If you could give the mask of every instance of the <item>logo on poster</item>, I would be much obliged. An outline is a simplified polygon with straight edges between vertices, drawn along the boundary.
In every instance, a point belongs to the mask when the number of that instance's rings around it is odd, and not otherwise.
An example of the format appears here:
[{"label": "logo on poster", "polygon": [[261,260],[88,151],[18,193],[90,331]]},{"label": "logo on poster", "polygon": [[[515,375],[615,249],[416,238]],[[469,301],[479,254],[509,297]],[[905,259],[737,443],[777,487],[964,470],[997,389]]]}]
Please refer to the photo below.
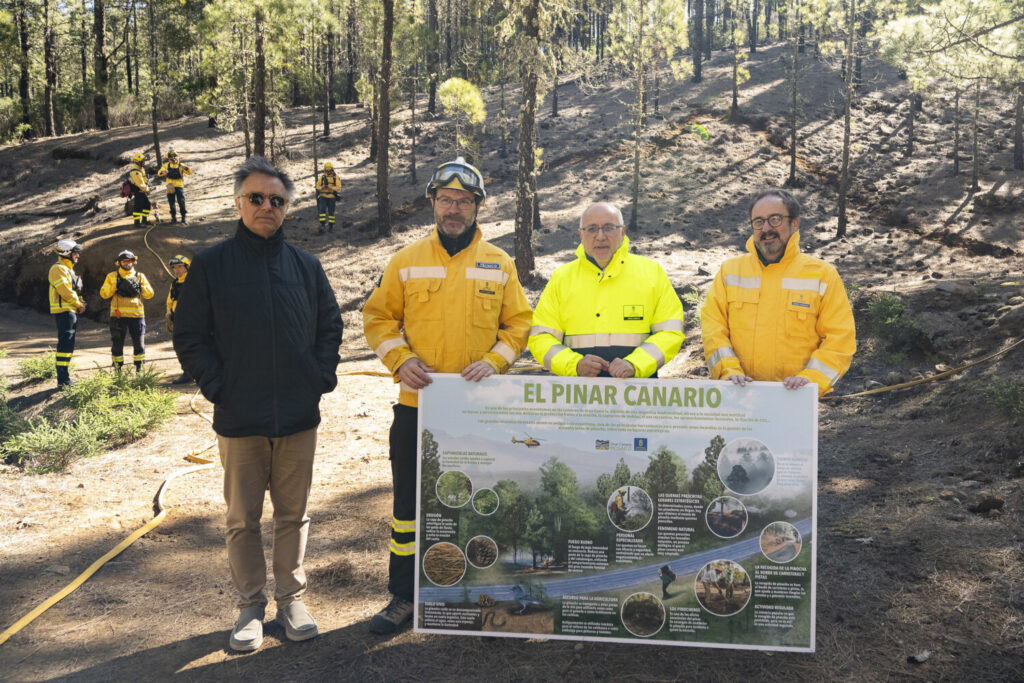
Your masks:
[{"label": "logo on poster", "polygon": [[647,438],[643,437],[635,437],[633,443],[633,447],[634,451],[647,451],[648,447],[648,442]]},{"label": "logo on poster", "polygon": [[595,450],[610,450],[610,444],[609,440],[603,440],[597,439],[599,440],[595,440]]}]

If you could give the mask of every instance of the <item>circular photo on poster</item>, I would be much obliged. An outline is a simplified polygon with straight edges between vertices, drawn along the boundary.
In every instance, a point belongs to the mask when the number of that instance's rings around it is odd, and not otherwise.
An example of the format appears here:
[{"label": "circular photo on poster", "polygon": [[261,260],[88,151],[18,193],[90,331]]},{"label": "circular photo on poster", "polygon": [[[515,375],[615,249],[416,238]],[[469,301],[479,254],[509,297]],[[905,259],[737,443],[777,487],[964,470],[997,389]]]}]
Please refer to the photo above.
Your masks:
[{"label": "circular photo on poster", "polygon": [[479,514],[483,516],[488,516],[493,514],[499,508],[499,498],[496,492],[492,489],[488,488],[478,490],[474,495],[473,493],[472,502],[473,509]]},{"label": "circular photo on poster", "polygon": [[802,536],[795,526],[787,522],[778,521],[765,526],[760,535],[760,548],[763,555],[769,560],[776,563],[788,563],[798,556],[802,547]]},{"label": "circular photo on poster", "polygon": [[730,492],[741,495],[751,495],[761,492],[771,483],[775,474],[775,458],[766,445],[757,439],[749,438],[738,438],[727,444],[719,455],[717,467],[719,478]]},{"label": "circular photo on poster", "polygon": [[447,507],[458,508],[469,502],[473,491],[472,483],[469,477],[461,471],[451,470],[441,474],[437,480],[435,487],[435,492],[440,502]]},{"label": "circular photo on poster", "polygon": [[624,600],[621,610],[621,619],[624,626],[633,635],[641,637],[649,637],[659,632],[665,623],[666,613],[664,605],[655,595],[648,592],[639,592],[631,595]]},{"label": "circular photo on poster", "polygon": [[695,577],[694,588],[697,599],[702,608],[712,614],[719,616],[730,616],[743,610],[749,601],[752,593],[751,579],[745,570],[738,564],[730,560],[715,560],[704,565]]},{"label": "circular photo on poster", "polygon": [[424,573],[431,582],[438,586],[450,586],[460,581],[466,572],[466,559],[461,549],[452,543],[440,542],[428,548],[424,555],[422,563]]},{"label": "circular photo on poster", "polygon": [[748,512],[743,503],[733,496],[722,496],[713,500],[708,507],[705,514],[706,522],[712,533],[723,538],[731,538],[737,536],[743,532],[748,522]]},{"label": "circular photo on poster", "polygon": [[619,487],[613,491],[606,503],[606,510],[609,519],[616,528],[623,531],[632,532],[638,531],[644,528],[650,523],[654,512],[652,499],[648,493],[641,488],[634,486],[629,485]]},{"label": "circular photo on poster", "polygon": [[469,562],[474,568],[485,569],[491,566],[496,562],[498,555],[498,548],[496,542],[489,537],[481,535],[475,537],[470,540],[466,547],[466,556]]}]

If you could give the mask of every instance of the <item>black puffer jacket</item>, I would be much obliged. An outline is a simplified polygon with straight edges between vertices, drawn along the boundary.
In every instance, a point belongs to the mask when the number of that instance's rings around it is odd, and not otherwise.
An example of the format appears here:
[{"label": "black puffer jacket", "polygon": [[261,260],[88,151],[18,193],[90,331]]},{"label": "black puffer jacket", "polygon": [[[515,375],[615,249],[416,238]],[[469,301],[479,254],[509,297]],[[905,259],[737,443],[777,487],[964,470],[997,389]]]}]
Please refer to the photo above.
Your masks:
[{"label": "black puffer jacket", "polygon": [[267,240],[253,233],[239,221],[235,236],[196,255],[179,296],[175,317],[173,344],[183,369],[195,377],[205,397],[215,404],[213,427],[217,434],[227,437],[262,436],[281,437],[318,426],[320,396],[334,389],[343,327],[336,299],[319,261],[313,256],[284,242],[282,229]]}]

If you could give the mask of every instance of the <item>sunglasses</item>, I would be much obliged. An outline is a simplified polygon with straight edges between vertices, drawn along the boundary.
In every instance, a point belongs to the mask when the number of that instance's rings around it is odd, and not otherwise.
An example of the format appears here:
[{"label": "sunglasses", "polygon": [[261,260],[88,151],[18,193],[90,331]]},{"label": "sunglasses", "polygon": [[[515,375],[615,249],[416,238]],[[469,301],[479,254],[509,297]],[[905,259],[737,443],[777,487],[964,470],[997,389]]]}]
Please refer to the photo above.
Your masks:
[{"label": "sunglasses", "polygon": [[263,205],[265,199],[269,200],[270,206],[273,208],[277,209],[281,208],[287,204],[288,200],[282,196],[276,195],[269,195],[269,197],[259,192],[254,192],[247,195],[239,195],[246,198],[254,206],[258,207]]}]

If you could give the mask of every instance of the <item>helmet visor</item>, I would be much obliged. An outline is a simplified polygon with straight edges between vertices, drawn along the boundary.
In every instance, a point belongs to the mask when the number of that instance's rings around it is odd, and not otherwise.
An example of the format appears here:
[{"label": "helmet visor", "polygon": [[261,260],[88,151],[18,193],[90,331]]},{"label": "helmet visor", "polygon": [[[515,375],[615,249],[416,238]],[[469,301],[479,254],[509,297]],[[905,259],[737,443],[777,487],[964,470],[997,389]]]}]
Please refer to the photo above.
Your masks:
[{"label": "helmet visor", "polygon": [[455,178],[469,191],[480,196],[484,196],[482,179],[476,170],[469,166],[457,163],[449,163],[437,168],[428,187],[434,190],[447,185]]}]

